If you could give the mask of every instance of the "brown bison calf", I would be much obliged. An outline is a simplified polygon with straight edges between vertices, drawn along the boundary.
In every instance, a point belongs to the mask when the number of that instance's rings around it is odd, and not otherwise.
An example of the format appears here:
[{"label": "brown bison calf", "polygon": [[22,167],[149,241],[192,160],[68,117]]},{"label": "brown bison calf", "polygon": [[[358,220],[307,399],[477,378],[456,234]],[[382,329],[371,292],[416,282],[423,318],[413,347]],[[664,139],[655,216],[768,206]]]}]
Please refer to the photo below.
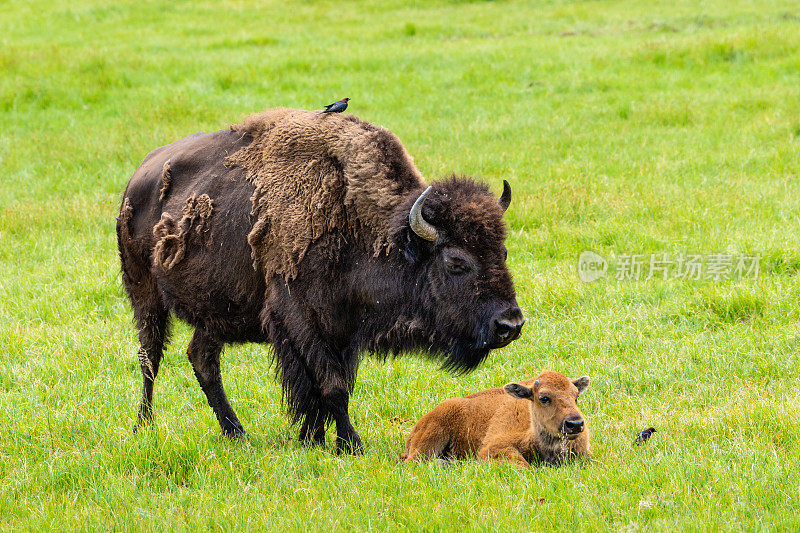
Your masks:
[{"label": "brown bison calf", "polygon": [[440,404],[418,421],[408,438],[401,459],[408,461],[433,458],[460,459],[475,454],[482,458],[495,461],[504,461],[526,467],[535,460],[559,464],[574,457],[590,458],[588,432],[583,416],[576,403],[579,394],[587,388],[590,379],[585,376],[572,381],[558,372],[544,371],[537,378],[475,393],[466,397],[450,399]]}]

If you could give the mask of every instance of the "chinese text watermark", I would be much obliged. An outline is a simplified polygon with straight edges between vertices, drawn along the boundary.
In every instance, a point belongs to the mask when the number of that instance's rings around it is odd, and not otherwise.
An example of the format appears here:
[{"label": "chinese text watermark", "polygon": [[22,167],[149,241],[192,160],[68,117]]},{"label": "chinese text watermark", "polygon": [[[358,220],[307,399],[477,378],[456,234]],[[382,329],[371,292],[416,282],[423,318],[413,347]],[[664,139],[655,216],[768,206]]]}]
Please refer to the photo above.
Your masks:
[{"label": "chinese text watermark", "polygon": [[619,254],[610,261],[594,252],[584,251],[578,258],[578,276],[584,282],[591,282],[609,276],[621,281],[630,280],[634,281],[655,279],[708,280],[717,281],[747,279],[757,279],[760,271],[760,255],[747,255],[714,253],[705,255],[697,254],[671,254],[665,253],[643,254]]}]

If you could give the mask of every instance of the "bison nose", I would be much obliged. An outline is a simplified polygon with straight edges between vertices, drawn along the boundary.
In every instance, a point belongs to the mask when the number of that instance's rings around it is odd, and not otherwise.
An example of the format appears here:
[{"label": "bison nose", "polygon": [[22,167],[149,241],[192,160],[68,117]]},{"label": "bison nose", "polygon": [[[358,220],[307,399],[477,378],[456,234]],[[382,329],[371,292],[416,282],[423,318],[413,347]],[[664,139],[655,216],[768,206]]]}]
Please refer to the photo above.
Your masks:
[{"label": "bison nose", "polygon": [[499,342],[505,345],[518,338],[525,321],[521,311],[517,306],[504,312],[494,320],[494,324],[495,334]]},{"label": "bison nose", "polygon": [[564,432],[567,434],[574,434],[581,433],[584,428],[584,420],[581,418],[577,419],[567,420],[564,421]]}]

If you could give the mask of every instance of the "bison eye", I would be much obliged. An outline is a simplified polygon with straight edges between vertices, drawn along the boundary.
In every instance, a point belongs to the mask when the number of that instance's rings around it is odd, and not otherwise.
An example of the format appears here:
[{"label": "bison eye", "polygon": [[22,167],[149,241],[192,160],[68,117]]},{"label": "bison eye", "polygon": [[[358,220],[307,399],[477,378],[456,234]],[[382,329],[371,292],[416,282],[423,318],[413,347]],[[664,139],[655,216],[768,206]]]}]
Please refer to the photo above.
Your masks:
[{"label": "bison eye", "polygon": [[503,249],[504,255],[504,261],[507,261],[508,252],[506,248]]},{"label": "bison eye", "polygon": [[459,275],[464,274],[470,271],[472,267],[469,261],[452,253],[445,252],[443,260],[448,273],[455,275]]},{"label": "bison eye", "polygon": [[543,405],[549,404],[551,400],[550,399],[549,397],[544,395],[540,395],[539,398],[540,403]]}]

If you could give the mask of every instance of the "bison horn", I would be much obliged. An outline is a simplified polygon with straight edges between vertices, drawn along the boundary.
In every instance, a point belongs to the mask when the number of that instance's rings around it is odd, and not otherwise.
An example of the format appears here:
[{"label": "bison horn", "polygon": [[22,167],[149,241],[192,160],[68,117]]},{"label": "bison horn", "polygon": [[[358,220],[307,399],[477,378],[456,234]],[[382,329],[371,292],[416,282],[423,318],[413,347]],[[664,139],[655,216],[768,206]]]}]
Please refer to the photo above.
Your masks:
[{"label": "bison horn", "polygon": [[433,188],[430,185],[418,198],[413,205],[409,214],[409,224],[414,233],[423,239],[430,241],[435,241],[438,236],[438,232],[434,226],[429,223],[423,218],[422,209],[426,198]]},{"label": "bison horn", "polygon": [[511,189],[510,185],[508,181],[504,179],[503,182],[503,191],[499,199],[499,203],[505,213],[508,208],[511,202]]}]

